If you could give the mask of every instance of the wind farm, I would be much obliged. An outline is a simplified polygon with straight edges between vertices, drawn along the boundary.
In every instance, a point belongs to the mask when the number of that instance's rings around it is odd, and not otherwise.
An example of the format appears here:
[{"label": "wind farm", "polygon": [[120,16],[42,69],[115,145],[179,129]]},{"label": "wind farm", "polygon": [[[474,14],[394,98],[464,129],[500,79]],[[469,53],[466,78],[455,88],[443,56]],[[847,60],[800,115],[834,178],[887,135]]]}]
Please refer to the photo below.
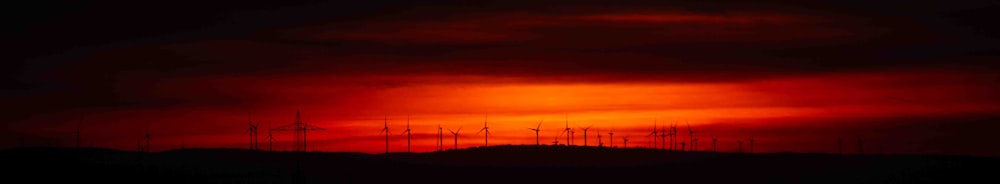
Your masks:
[{"label": "wind farm", "polygon": [[154,3],[122,0],[74,1],[23,1],[6,6],[18,11],[6,11],[0,79],[0,158],[8,183],[533,183],[943,183],[1000,183],[989,169],[1000,163],[1000,148],[990,136],[1000,129],[1000,28],[1000,4],[992,0],[826,1],[641,0],[599,1],[594,0],[414,1],[205,1],[175,0]]}]

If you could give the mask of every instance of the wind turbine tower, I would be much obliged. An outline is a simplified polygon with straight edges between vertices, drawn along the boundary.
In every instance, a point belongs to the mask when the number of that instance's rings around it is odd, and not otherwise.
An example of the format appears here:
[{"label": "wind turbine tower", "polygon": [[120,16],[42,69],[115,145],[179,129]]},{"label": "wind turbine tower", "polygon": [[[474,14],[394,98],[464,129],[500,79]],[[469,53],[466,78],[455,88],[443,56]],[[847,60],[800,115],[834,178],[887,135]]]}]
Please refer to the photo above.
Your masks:
[{"label": "wind turbine tower", "polygon": [[268,136],[267,134],[266,138],[268,141],[269,151],[273,151],[273,140],[274,140],[272,132],[271,124],[269,122],[268,124]]},{"label": "wind turbine tower", "polygon": [[443,129],[439,123],[438,129],[439,139],[438,144],[439,150],[437,151],[443,151]]},{"label": "wind turbine tower", "polygon": [[385,152],[388,153],[389,151],[389,134],[391,134],[389,127],[387,125],[387,117],[388,116],[384,117],[384,128],[378,133],[381,134],[385,133]]},{"label": "wind turbine tower", "polygon": [[690,148],[690,149],[694,150],[694,137],[695,131],[693,131],[689,123],[687,124],[689,131],[688,141],[692,144]]},{"label": "wind turbine tower", "polygon": [[594,125],[591,125],[585,128],[580,127],[583,131],[584,135],[583,139],[584,137],[584,146],[587,146],[587,135],[588,129],[592,127]]},{"label": "wind turbine tower", "polygon": [[612,128],[609,132],[609,145],[610,147],[614,147],[613,142],[613,130]]},{"label": "wind turbine tower", "polygon": [[537,126],[535,127],[537,128],[527,128],[530,130],[534,131],[536,134],[536,146],[540,146],[539,136],[540,126],[543,120],[541,120]]},{"label": "wind turbine tower", "polygon": [[713,148],[713,152],[717,152],[717,137],[713,136],[712,139]]},{"label": "wind turbine tower", "polygon": [[743,152],[742,148],[743,142],[742,140],[737,140],[738,146],[738,152],[741,153]]},{"label": "wind turbine tower", "polygon": [[566,138],[566,143],[568,144],[570,142],[571,130],[568,126],[568,115],[567,113],[565,120],[565,126],[564,133],[565,133],[567,137]]},{"label": "wind turbine tower", "polygon": [[599,128],[597,131],[598,145],[598,147],[603,147],[602,137],[599,131]]},{"label": "wind turbine tower", "polygon": [[652,132],[648,135],[646,136],[648,137],[652,136],[653,139],[652,144],[655,149],[655,145],[657,145],[657,136],[656,125],[656,121],[654,118],[654,126]]},{"label": "wind turbine tower", "polygon": [[250,114],[248,112],[248,127],[244,133],[244,135],[250,134],[249,140],[250,140],[249,144],[250,150],[258,150],[257,139],[257,132],[258,126],[257,124],[253,124],[252,121]]},{"label": "wind turbine tower", "polygon": [[485,131],[484,138],[484,147],[487,146],[488,146],[488,138],[490,134],[489,129],[487,125],[488,118],[488,114],[486,115],[484,115],[484,127],[478,131],[476,135]]},{"label": "wind turbine tower", "polygon": [[407,125],[405,131],[400,134],[400,135],[405,134],[407,134],[407,153],[410,153],[411,147],[411,133],[410,135],[411,130],[409,124],[410,126],[410,119],[408,115],[407,118]]},{"label": "wind turbine tower", "polygon": [[451,129],[447,129],[454,135],[454,149],[457,150],[458,148],[458,135],[460,131],[463,128],[461,127],[456,130],[457,131],[452,131]]}]

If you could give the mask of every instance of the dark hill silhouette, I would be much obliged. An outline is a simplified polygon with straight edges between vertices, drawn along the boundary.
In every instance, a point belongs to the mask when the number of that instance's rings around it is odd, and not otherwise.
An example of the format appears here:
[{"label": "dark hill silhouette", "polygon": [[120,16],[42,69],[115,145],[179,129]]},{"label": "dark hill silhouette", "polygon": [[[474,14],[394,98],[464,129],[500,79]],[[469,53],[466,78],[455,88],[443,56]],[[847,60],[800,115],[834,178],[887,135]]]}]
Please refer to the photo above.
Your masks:
[{"label": "dark hill silhouette", "polygon": [[401,153],[375,154],[336,152],[273,152],[238,149],[188,149],[151,153],[143,153],[91,148],[19,148],[0,151],[9,181],[19,180],[46,183],[65,182],[214,183],[359,183],[420,182],[466,183],[484,180],[488,183],[525,182],[596,183],[662,182],[717,183],[942,183],[961,181],[976,181],[994,184],[998,179],[986,175],[1000,162],[1000,158],[955,156],[898,155],[849,155],[794,153],[751,154],[700,152],[677,152],[647,149],[621,149],[573,146],[525,146],[503,145],[424,153]]}]

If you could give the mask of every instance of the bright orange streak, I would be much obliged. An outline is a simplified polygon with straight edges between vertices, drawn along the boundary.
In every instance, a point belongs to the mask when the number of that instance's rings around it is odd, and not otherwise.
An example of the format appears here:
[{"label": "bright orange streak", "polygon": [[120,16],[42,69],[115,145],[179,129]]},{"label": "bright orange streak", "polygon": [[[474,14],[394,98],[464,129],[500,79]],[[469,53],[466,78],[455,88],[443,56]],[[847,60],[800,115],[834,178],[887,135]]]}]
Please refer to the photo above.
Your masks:
[{"label": "bright orange streak", "polygon": [[[269,83],[246,86],[246,81],[260,81],[252,77],[178,82],[170,85],[209,85],[232,90],[219,92],[245,95],[262,100],[250,109],[263,128],[268,121],[274,127],[290,123],[296,108],[301,108],[305,119],[314,125],[324,127],[329,130],[309,133],[311,150],[337,151],[384,152],[384,135],[378,135],[384,116],[388,116],[390,129],[390,152],[406,151],[406,135],[399,135],[405,127],[408,115],[413,131],[412,150],[421,152],[436,150],[438,124],[444,128],[444,148],[453,148],[453,137],[447,130],[460,128],[459,147],[483,145],[483,135],[474,135],[482,128],[485,114],[489,112],[490,144],[535,144],[535,132],[528,130],[544,119],[539,137],[541,143],[551,144],[558,137],[560,143],[566,143],[561,131],[567,124],[575,130],[574,144],[582,144],[583,132],[579,128],[594,125],[588,133],[588,145],[596,144],[596,134],[599,130],[608,145],[608,132],[614,130],[616,143],[620,144],[624,136],[631,137],[630,146],[647,146],[651,140],[646,137],[655,119],[659,125],[677,122],[686,132],[686,123],[690,123],[706,146],[712,135],[729,142],[748,136],[749,132],[725,127],[735,125],[750,125],[762,127],[810,126],[811,122],[793,120],[858,117],[903,117],[919,115],[941,115],[997,112],[1000,108],[994,101],[995,88],[977,87],[977,77],[973,75],[951,78],[924,72],[820,75],[807,77],[726,83],[542,83],[506,78],[478,78],[478,82],[455,82],[463,77],[420,76],[361,78],[369,81],[396,80],[407,84],[387,88],[366,86],[333,78],[311,77],[280,80]],[[131,150],[145,126],[133,122],[150,122],[157,145],[153,148],[165,149],[179,147],[182,138],[189,147],[246,147],[247,137],[241,134],[245,128],[247,108],[217,107],[187,108],[181,109],[141,109],[126,111],[82,112],[85,116],[77,119],[90,125],[83,130],[95,135],[89,143]],[[812,151],[812,148],[779,146],[783,140],[788,145],[800,144],[806,137],[798,135],[757,134],[758,140],[772,145],[768,148],[757,149],[772,151]],[[275,132],[275,149],[290,150],[292,138],[290,132]],[[724,150],[733,150],[735,146],[729,143],[719,146]],[[759,119],[792,119],[773,122],[763,121]],[[678,137],[687,142],[687,133]],[[797,136],[793,140],[781,136]],[[262,127],[261,136],[268,135]],[[716,123],[732,124],[720,127]],[[925,82],[915,86],[914,81]],[[268,89],[255,91],[244,89]]]}]

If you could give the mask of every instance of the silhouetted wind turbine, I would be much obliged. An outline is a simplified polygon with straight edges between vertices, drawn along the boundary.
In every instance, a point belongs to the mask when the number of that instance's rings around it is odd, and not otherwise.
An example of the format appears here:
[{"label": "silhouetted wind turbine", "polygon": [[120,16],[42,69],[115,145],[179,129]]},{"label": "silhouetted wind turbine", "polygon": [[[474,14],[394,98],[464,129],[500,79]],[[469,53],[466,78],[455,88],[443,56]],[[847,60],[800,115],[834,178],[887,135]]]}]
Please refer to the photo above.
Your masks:
[{"label": "silhouetted wind turbine", "polygon": [[672,133],[667,134],[667,130],[662,127],[661,128],[660,134],[661,140],[661,149],[667,149],[667,145],[666,147],[667,141],[667,137],[670,136],[670,145],[669,150],[674,150],[673,139]]},{"label": "silhouetted wind turbine", "polygon": [[269,151],[273,151],[273,137],[271,125],[272,124],[268,123],[268,134],[266,138],[268,141]]},{"label": "silhouetted wind turbine", "polygon": [[655,150],[655,145],[657,145],[657,136],[656,125],[656,121],[654,118],[654,126],[652,132],[645,137],[650,137],[651,135],[653,139],[652,144]]},{"label": "silhouetted wind turbine", "polygon": [[696,136],[692,141],[692,144],[691,148],[692,146],[692,151],[698,151],[698,144],[699,140]]},{"label": "silhouetted wind turbine", "polygon": [[580,128],[583,130],[584,134],[584,146],[587,146],[587,133],[588,129],[592,127],[594,125],[591,125],[585,128]]},{"label": "silhouetted wind turbine", "polygon": [[693,131],[689,123],[687,123],[688,128],[689,130],[689,134],[688,141],[691,142],[692,146],[690,147],[694,152],[694,142],[693,142],[695,138],[694,137],[695,131]]},{"label": "silhouetted wind turbine", "polygon": [[676,137],[680,134],[678,134],[677,122],[675,120],[675,123],[671,125],[671,132],[670,134],[671,138],[672,150],[676,150],[677,148],[677,141],[680,140]]},{"label": "silhouetted wind turbine", "polygon": [[602,137],[599,131],[599,128],[597,131],[598,143],[598,147],[603,147]]},{"label": "silhouetted wind turbine", "polygon": [[487,127],[488,114],[486,115],[484,115],[484,127],[478,131],[476,135],[485,131],[484,138],[484,146],[488,146],[488,138],[490,134],[488,126]]},{"label": "silhouetted wind turbine", "polygon": [[384,127],[379,133],[380,135],[384,133],[385,135],[385,145],[386,153],[390,152],[389,151],[389,141],[388,137],[391,133],[388,126],[387,125],[387,117],[388,116],[384,117]]},{"label": "silhouetted wind turbine", "polygon": [[457,145],[458,138],[458,134],[462,128],[463,127],[461,127],[456,130],[457,131],[452,131],[451,129],[447,129],[454,135],[454,145],[456,151],[458,148],[458,143]]},{"label": "silhouetted wind turbine", "polygon": [[566,142],[569,143],[570,141],[571,130],[568,126],[568,115],[567,113],[565,120],[565,129],[564,131],[567,137],[566,138]]},{"label": "silhouetted wind turbine", "polygon": [[609,145],[610,147],[614,147],[613,142],[613,130],[612,128],[609,132]]},{"label": "silhouetted wind turbine", "polygon": [[249,141],[250,146],[249,150],[257,150],[256,144],[257,140],[256,138],[258,125],[252,123],[252,118],[251,120],[250,116],[248,112],[248,127],[244,133],[244,135],[250,134],[250,143]]},{"label": "silhouetted wind turbine", "polygon": [[712,138],[713,148],[713,152],[717,152],[717,137],[713,136]]},{"label": "silhouetted wind turbine", "polygon": [[439,139],[438,143],[439,149],[438,151],[443,151],[443,129],[439,123],[438,129]]},{"label": "silhouetted wind turbine", "polygon": [[749,152],[752,153],[754,152],[754,145],[755,139],[751,136],[749,139]]},{"label": "silhouetted wind turbine", "polygon": [[410,143],[411,137],[410,130],[411,132],[411,130],[409,126],[410,124],[409,120],[410,120],[409,116],[407,116],[407,125],[405,131],[400,134],[400,135],[405,134],[407,134],[407,152],[408,154],[410,152],[410,148],[411,142]]},{"label": "silhouetted wind turbine", "polygon": [[623,139],[623,144],[624,144],[623,148],[628,148],[627,145],[627,144],[629,140],[627,136],[624,136]]},{"label": "silhouetted wind turbine", "polygon": [[686,151],[685,146],[686,144],[687,143],[683,142],[678,143],[681,145],[680,150],[682,151]]},{"label": "silhouetted wind turbine", "polygon": [[743,141],[741,140],[737,140],[738,146],[738,152],[740,153],[744,152],[742,150]]},{"label": "silhouetted wind turbine", "polygon": [[534,131],[536,134],[536,146],[539,146],[540,144],[539,140],[539,136],[540,126],[543,120],[540,120],[539,124],[535,127],[537,128],[527,128],[530,130]]}]

